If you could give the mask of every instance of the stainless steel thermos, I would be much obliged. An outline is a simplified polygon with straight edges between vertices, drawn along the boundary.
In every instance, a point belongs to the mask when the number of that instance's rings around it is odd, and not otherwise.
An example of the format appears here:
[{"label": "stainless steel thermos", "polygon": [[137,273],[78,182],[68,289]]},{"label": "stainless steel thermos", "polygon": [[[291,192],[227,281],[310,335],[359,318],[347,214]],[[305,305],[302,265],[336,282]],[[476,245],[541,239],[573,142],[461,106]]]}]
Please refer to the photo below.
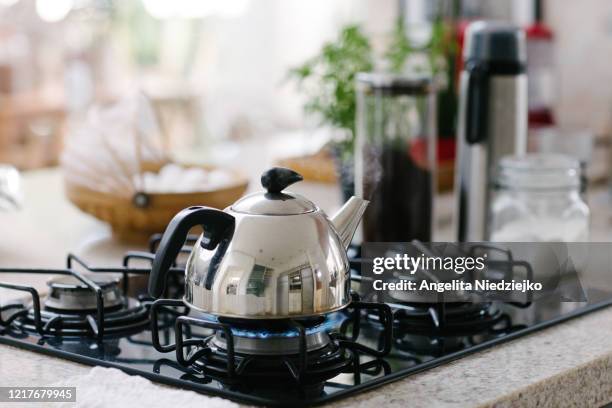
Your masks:
[{"label": "stainless steel thermos", "polygon": [[467,30],[463,57],[464,67],[461,74],[460,89],[458,135],[458,155],[456,177],[457,205],[456,222],[458,242],[488,241],[491,194],[494,187],[494,170],[500,158],[506,155],[521,154],[526,151],[527,113],[526,47],[524,32],[517,27],[503,23],[478,21],[471,24]]}]

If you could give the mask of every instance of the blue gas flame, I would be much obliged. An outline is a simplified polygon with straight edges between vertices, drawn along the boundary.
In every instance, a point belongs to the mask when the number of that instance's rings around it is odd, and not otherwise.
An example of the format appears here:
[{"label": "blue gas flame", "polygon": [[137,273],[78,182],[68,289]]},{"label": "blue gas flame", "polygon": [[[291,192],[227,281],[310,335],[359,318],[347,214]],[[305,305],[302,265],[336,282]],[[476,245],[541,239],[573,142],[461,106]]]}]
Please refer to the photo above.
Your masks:
[{"label": "blue gas flame", "polygon": [[[269,338],[290,338],[299,336],[297,329],[291,328],[284,330],[275,331],[267,329],[254,330],[252,329],[244,329],[232,327],[232,334],[239,337],[264,339]],[[322,331],[330,331],[339,327],[348,317],[347,315],[341,312],[335,312],[327,315],[324,321],[317,325],[305,328],[306,335],[312,334]],[[211,321],[218,322],[218,316],[205,314],[204,318]]]}]

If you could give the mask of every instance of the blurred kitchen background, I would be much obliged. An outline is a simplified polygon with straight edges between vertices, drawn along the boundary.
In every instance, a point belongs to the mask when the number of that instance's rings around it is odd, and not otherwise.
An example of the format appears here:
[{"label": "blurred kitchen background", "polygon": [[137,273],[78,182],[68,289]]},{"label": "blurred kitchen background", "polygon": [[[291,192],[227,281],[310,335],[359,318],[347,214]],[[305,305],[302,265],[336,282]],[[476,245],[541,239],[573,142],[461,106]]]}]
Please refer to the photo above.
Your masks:
[{"label": "blurred kitchen background", "polygon": [[[589,186],[584,198],[592,208],[591,222],[599,226],[590,238],[603,241],[612,238],[609,213],[612,118],[612,72],[607,63],[612,51],[612,2],[599,0],[241,0],[0,0],[0,162],[18,168],[25,196],[14,199],[24,209],[2,217],[22,217],[22,233],[35,232],[32,205],[74,223],[64,211],[66,199],[95,218],[111,224],[119,235],[130,236],[131,229],[154,233],[152,210],[159,202],[153,193],[197,193],[186,186],[177,190],[178,178],[200,180],[209,196],[192,196],[168,206],[159,217],[164,221],[176,207],[198,204],[227,206],[245,191],[258,190],[261,171],[272,165],[290,166],[303,174],[307,182],[295,188],[331,212],[352,189],[352,157],[356,127],[355,73],[362,71],[392,72],[397,75],[430,76],[436,84],[435,110],[424,113],[435,119],[436,156],[435,189],[438,198],[432,206],[433,233],[414,232],[417,239],[452,239],[452,199],[457,113],[457,84],[464,31],[469,21],[484,19],[509,21],[526,31],[529,55],[529,150],[570,153],[584,165]],[[154,175],[170,163],[205,165],[201,172],[187,175],[185,168],[166,168],[163,177]],[[113,208],[135,207],[140,212],[113,214]],[[407,178],[406,192],[422,195],[415,186]]]}]

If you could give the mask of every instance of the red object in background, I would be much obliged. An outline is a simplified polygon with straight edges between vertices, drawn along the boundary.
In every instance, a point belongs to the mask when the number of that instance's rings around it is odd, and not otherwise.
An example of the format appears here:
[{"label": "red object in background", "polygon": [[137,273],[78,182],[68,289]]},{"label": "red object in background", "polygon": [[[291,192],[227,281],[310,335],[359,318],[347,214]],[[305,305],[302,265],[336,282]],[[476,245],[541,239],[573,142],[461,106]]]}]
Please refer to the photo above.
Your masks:
[{"label": "red object in background", "polygon": [[552,41],[554,37],[552,30],[545,24],[540,21],[536,21],[535,23],[526,28],[526,33],[527,39],[539,39]]},{"label": "red object in background", "polygon": [[534,22],[525,29],[527,46],[528,66],[527,71],[529,82],[528,106],[529,110],[528,118],[529,128],[536,128],[554,125],[553,103],[555,98],[553,73],[554,69],[553,53],[554,49],[554,32],[543,21],[543,5],[541,0],[534,0]]},{"label": "red object in background", "polygon": [[528,116],[529,129],[553,126],[555,122],[553,113],[551,108],[541,108],[539,109],[529,109]]},{"label": "red object in background", "polygon": [[[428,168],[429,164],[427,148],[427,141],[423,138],[415,138],[415,140],[408,145],[408,153],[414,163],[421,168]],[[455,160],[456,144],[454,138],[440,138],[437,140],[436,159],[437,163],[442,163]]]},{"label": "red object in background", "polygon": [[467,28],[471,21],[467,20],[460,20],[457,25],[457,34],[456,36],[458,44],[458,51],[456,57],[455,71],[455,75],[457,87],[459,87],[459,80],[460,74],[463,68],[463,54],[465,38],[465,32]]}]

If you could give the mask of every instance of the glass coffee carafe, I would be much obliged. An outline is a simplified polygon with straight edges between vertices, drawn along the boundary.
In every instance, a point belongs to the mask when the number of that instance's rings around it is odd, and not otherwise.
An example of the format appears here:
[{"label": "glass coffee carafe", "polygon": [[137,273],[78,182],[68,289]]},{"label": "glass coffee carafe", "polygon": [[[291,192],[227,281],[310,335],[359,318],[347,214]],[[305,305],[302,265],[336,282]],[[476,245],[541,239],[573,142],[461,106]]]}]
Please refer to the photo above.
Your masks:
[{"label": "glass coffee carafe", "polygon": [[414,239],[432,241],[433,202],[436,161],[436,127],[435,94],[431,78],[426,76],[402,76],[373,73],[364,73],[357,76],[357,139],[355,157],[355,187],[357,195],[371,201],[363,219],[362,238],[364,242],[406,242]]}]

